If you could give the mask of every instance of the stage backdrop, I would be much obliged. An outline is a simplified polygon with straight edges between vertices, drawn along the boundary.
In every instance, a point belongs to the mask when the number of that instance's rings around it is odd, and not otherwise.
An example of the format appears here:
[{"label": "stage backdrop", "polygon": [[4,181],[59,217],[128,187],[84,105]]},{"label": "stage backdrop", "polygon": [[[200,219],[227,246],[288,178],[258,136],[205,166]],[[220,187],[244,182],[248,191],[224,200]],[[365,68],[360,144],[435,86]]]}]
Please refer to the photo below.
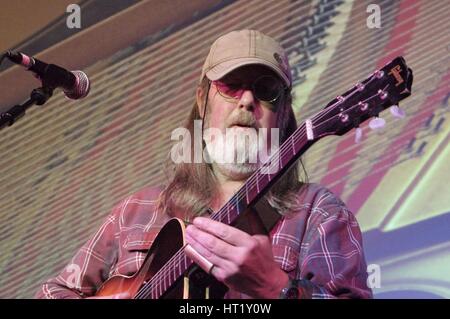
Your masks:
[{"label": "stage backdrop", "polygon": [[[327,103],[394,57],[402,54],[414,72],[413,95],[401,105],[407,114],[403,120],[393,119],[388,110],[380,115],[387,121],[384,130],[375,133],[362,124],[364,135],[362,143],[354,144],[354,131],[343,137],[328,137],[315,144],[304,157],[310,181],[322,183],[341,197],[356,215],[364,234],[364,245],[370,273],[379,276],[379,281],[372,282],[376,298],[449,298],[450,198],[448,183],[450,179],[449,113],[450,59],[450,2],[437,0],[381,1],[261,1],[224,2],[206,15],[193,14],[191,24],[171,27],[149,35],[137,43],[85,69],[93,82],[89,97],[76,102],[68,101],[59,91],[45,107],[32,109],[15,125],[1,131],[0,156],[0,298],[28,298],[33,296],[42,281],[58,272],[95,230],[119,200],[147,185],[159,185],[166,181],[162,169],[171,146],[170,134],[187,117],[204,58],[210,45],[216,37],[231,30],[245,28],[258,29],[280,40],[287,50],[294,73],[295,112],[299,121],[303,121],[324,107]],[[377,21],[369,17],[376,9],[368,9],[369,4],[377,4],[381,10],[380,28],[372,27]]]}]

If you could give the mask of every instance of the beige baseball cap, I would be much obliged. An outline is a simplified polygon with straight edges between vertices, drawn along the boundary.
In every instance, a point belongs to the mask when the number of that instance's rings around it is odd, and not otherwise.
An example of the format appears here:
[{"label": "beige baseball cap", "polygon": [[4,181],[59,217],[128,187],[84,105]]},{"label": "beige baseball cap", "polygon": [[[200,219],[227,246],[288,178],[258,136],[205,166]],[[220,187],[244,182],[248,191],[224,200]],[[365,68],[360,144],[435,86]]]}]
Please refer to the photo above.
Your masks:
[{"label": "beige baseball cap", "polygon": [[256,30],[240,30],[228,33],[220,37],[213,43],[203,66],[200,82],[203,80],[204,76],[213,81],[218,80],[230,72],[245,65],[254,64],[258,64],[265,65],[278,74],[290,89],[292,85],[292,75],[288,60],[284,50],[278,42],[272,38]]}]

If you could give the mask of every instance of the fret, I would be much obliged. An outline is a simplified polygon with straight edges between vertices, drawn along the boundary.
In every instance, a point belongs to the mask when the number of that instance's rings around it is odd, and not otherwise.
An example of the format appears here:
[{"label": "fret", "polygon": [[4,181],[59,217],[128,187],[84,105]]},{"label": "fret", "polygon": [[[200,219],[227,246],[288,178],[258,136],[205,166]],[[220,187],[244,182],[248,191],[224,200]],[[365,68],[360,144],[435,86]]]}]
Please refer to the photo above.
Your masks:
[{"label": "fret", "polygon": [[162,276],[162,279],[163,285],[162,287],[164,292],[165,291],[167,290],[166,281],[166,277],[164,276]]},{"label": "fret", "polygon": [[[178,263],[179,271],[176,277],[181,276],[182,272],[183,273],[182,269],[182,265],[181,261]],[[184,253],[181,258],[185,260],[185,258]],[[175,279],[176,281],[176,278]]]},{"label": "fret", "polygon": [[185,255],[183,259],[184,259],[184,265],[185,271],[188,267],[188,266],[187,262],[188,264],[187,259]]},{"label": "fret", "polygon": [[279,164],[279,170],[282,170],[283,166],[283,156],[279,156],[278,158]]},{"label": "fret", "polygon": [[180,266],[182,255],[177,257],[175,265],[173,271],[173,281],[171,283],[175,282],[177,277],[179,276],[179,272],[178,270]]},{"label": "fret", "polygon": [[235,195],[234,198],[235,196],[236,208],[237,214],[239,217],[240,213],[240,208],[239,201],[238,198],[240,197]]},{"label": "fret", "polygon": [[162,295],[162,294],[160,282],[157,282],[156,287],[157,287],[156,291],[157,291],[158,298],[160,298],[158,297]]},{"label": "fret", "polygon": [[231,223],[230,212],[230,206],[231,205],[227,204],[227,215],[226,213],[227,217],[227,224],[229,225]]},{"label": "fret", "polygon": [[173,275],[173,281],[171,281],[171,284],[173,284],[176,280],[179,275],[179,266],[181,261],[180,258],[177,258],[177,261],[175,265],[174,264]]},{"label": "fret", "polygon": [[311,119],[307,119],[305,122],[306,127],[307,139],[309,140],[313,140],[314,138],[313,126],[312,121]]},{"label": "fret", "polygon": [[246,200],[246,204],[248,205],[250,201],[249,202],[248,187],[248,183],[246,182],[244,186],[245,186]]},{"label": "fret", "polygon": [[292,154],[295,155],[296,153],[295,149],[295,145],[293,136],[290,137],[292,149]]},{"label": "fret", "polygon": [[184,254],[184,250],[183,253],[181,255],[180,259],[178,263],[178,270],[177,277],[181,275],[184,272],[183,267],[183,259],[184,261],[186,260],[186,256]]},{"label": "fret", "polygon": [[175,281],[176,276],[175,271],[175,269],[171,270],[169,270],[169,280],[168,285],[170,286],[174,281],[172,281],[172,277],[172,275],[171,277],[172,274]]},{"label": "fret", "polygon": [[256,174],[256,181],[257,193],[260,193],[259,184],[259,175],[260,175],[258,171]]}]

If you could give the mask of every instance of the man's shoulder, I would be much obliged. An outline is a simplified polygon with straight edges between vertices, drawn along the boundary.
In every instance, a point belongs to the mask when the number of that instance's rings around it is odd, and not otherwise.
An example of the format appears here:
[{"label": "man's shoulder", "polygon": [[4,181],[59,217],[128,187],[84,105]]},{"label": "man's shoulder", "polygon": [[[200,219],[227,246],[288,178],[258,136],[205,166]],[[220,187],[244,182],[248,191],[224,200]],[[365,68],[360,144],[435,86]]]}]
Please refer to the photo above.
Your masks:
[{"label": "man's shoulder", "polygon": [[157,207],[159,196],[162,190],[160,187],[146,186],[130,194],[115,205],[114,214],[120,221],[120,225],[127,225],[135,223],[146,223],[150,220],[154,220],[157,216]]},{"label": "man's shoulder", "polygon": [[326,218],[332,215],[352,215],[352,214],[346,205],[341,199],[340,197],[327,187],[323,185],[316,183],[305,183],[301,188],[298,193],[298,201],[303,207],[308,209],[311,214],[317,214],[321,215]]},{"label": "man's shoulder", "polygon": [[345,205],[338,195],[337,195],[331,190],[325,186],[318,183],[304,183],[298,192],[298,198],[306,203],[314,203],[317,205],[333,204],[340,205]]}]

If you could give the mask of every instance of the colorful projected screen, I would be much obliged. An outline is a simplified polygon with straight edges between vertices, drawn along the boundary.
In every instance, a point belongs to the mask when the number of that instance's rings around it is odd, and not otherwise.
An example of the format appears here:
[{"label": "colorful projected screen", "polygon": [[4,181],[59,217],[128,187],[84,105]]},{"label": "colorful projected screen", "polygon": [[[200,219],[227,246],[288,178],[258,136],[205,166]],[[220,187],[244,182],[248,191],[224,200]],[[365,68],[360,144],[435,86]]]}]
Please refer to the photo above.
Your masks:
[{"label": "colorful projected screen", "polygon": [[421,0],[395,1],[225,1],[213,11],[200,15],[193,14],[191,23],[181,25],[175,21],[172,27],[150,35],[138,43],[90,66],[86,71],[91,76],[92,88],[89,97],[78,102],[69,101],[58,93],[45,107],[31,109],[23,120],[2,131],[0,167],[0,232],[1,236],[0,275],[0,298],[31,298],[44,280],[56,274],[95,230],[117,202],[129,194],[146,186],[163,184],[166,178],[161,170],[171,146],[170,133],[184,121],[194,101],[194,92],[208,48],[215,38],[228,31],[245,28],[258,29],[280,40],[287,51],[294,74],[294,108],[298,121],[304,121],[326,106],[328,102],[397,56],[403,56],[414,72],[413,94],[400,105],[406,114],[403,119],[396,118],[388,110],[379,115],[387,122],[383,129],[375,131],[362,123],[362,141],[356,144],[354,129],[343,137],[330,136],[316,143],[303,157],[310,181],[323,184],[341,197],[355,214],[362,228],[370,281],[376,298],[450,298],[450,281],[448,274],[450,263],[450,196],[448,184],[450,180],[450,2]]}]

